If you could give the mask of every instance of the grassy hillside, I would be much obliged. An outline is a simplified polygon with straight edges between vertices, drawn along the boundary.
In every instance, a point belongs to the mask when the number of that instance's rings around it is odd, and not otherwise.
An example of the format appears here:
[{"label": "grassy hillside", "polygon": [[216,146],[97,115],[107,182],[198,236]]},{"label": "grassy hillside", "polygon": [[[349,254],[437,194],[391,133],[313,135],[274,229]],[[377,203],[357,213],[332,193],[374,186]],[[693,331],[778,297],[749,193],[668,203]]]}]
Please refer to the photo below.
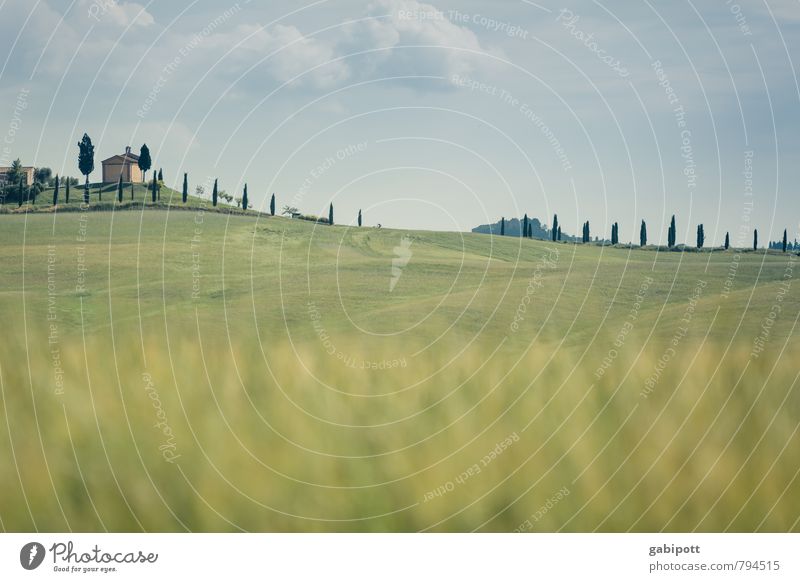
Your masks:
[{"label": "grassy hillside", "polygon": [[[185,204],[182,200],[182,192],[174,190],[166,186],[161,187],[154,204],[150,185],[137,183],[123,183],[123,202],[118,201],[118,183],[90,183],[90,209],[94,211],[111,210],[135,210],[156,208],[163,209],[168,207],[178,210],[204,208],[210,211],[215,211],[210,202],[210,192],[205,199],[189,193]],[[70,187],[70,197],[67,203],[65,184],[60,187],[57,207],[53,205],[54,187],[47,188],[34,199],[24,199],[23,205],[19,205],[16,196],[0,206],[0,214],[6,213],[13,214],[47,212],[73,212],[80,211],[83,203],[84,189],[83,184]],[[240,208],[226,204],[224,200],[220,199],[216,210],[225,212],[244,213]],[[249,214],[256,213],[250,209]]]},{"label": "grassy hillside", "polygon": [[800,399],[797,389],[799,291],[792,282],[797,257],[749,252],[672,253],[541,242],[484,235],[330,227],[280,218],[213,214],[199,207],[190,212],[81,212],[0,216],[0,298],[6,342],[0,343],[0,522],[5,530],[78,530],[503,531],[800,530]]}]

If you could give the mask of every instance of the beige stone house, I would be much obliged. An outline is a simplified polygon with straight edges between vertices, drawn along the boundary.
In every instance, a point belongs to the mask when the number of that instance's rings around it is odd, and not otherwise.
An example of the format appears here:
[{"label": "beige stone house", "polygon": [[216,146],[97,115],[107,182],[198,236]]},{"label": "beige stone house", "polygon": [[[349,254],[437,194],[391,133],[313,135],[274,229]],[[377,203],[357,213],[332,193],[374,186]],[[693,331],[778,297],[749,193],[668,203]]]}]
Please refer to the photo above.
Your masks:
[{"label": "beige stone house", "polygon": [[138,166],[139,157],[131,152],[130,146],[127,146],[124,154],[114,156],[102,161],[102,180],[104,183],[117,182],[121,174],[123,182],[133,182],[140,183],[144,181],[143,177],[143,173]]},{"label": "beige stone house", "polygon": [[[23,174],[25,177],[26,183],[25,185],[29,186],[33,184],[34,180],[35,167],[22,167]],[[0,166],[0,185],[6,184],[8,180],[8,175],[12,169],[11,167],[4,167]]]}]

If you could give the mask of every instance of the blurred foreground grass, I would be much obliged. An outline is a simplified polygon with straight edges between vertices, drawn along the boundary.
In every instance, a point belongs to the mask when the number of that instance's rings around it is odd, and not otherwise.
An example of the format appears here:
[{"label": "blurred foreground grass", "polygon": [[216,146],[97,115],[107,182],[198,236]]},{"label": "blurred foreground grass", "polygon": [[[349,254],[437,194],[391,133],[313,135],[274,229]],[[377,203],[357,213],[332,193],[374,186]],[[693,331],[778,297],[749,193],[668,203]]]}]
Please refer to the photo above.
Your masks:
[{"label": "blurred foreground grass", "polygon": [[[320,227],[288,220],[147,211],[2,218],[1,294],[4,340],[0,345],[0,520],[5,530],[254,531],[595,531],[799,531],[800,459],[797,324],[800,297],[786,276],[794,258],[750,253],[678,254],[560,245],[476,235]],[[411,238],[413,255],[391,293],[392,262],[403,235]],[[726,284],[735,260],[736,276]]]}]

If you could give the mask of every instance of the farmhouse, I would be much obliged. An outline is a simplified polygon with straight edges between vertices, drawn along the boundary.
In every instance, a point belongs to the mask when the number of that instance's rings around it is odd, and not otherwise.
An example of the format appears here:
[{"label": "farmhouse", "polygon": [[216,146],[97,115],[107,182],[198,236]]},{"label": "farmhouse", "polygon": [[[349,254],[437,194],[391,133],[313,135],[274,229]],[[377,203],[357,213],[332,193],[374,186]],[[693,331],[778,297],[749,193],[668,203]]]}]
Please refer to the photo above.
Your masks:
[{"label": "farmhouse", "polygon": [[122,175],[122,182],[144,182],[143,174],[137,164],[139,157],[131,152],[130,146],[127,146],[124,154],[116,155],[102,161],[102,180],[104,183],[113,182],[117,182]]},{"label": "farmhouse", "polygon": [[[25,185],[29,186],[33,184],[34,180],[35,167],[21,167],[25,181]],[[0,185],[5,185],[8,181],[8,177],[11,172],[12,168],[0,166]]]}]

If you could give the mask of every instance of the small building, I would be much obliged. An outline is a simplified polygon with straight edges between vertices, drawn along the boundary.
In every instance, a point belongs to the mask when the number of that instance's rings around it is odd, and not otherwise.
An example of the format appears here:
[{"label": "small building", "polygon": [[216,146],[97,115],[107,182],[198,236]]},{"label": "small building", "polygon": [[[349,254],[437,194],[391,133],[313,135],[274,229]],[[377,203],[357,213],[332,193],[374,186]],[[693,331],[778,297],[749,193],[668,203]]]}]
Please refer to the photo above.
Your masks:
[{"label": "small building", "polygon": [[[22,167],[23,175],[25,179],[25,185],[28,186],[33,185],[34,179],[35,167]],[[0,166],[0,185],[5,185],[8,181],[8,176],[13,168],[9,167],[4,167]]]},{"label": "small building", "polygon": [[124,154],[114,156],[102,161],[102,181],[105,183],[117,182],[122,175],[122,181],[127,183],[132,182],[140,183],[144,181],[143,173],[138,166],[139,157],[131,152],[130,146],[127,146]]}]

